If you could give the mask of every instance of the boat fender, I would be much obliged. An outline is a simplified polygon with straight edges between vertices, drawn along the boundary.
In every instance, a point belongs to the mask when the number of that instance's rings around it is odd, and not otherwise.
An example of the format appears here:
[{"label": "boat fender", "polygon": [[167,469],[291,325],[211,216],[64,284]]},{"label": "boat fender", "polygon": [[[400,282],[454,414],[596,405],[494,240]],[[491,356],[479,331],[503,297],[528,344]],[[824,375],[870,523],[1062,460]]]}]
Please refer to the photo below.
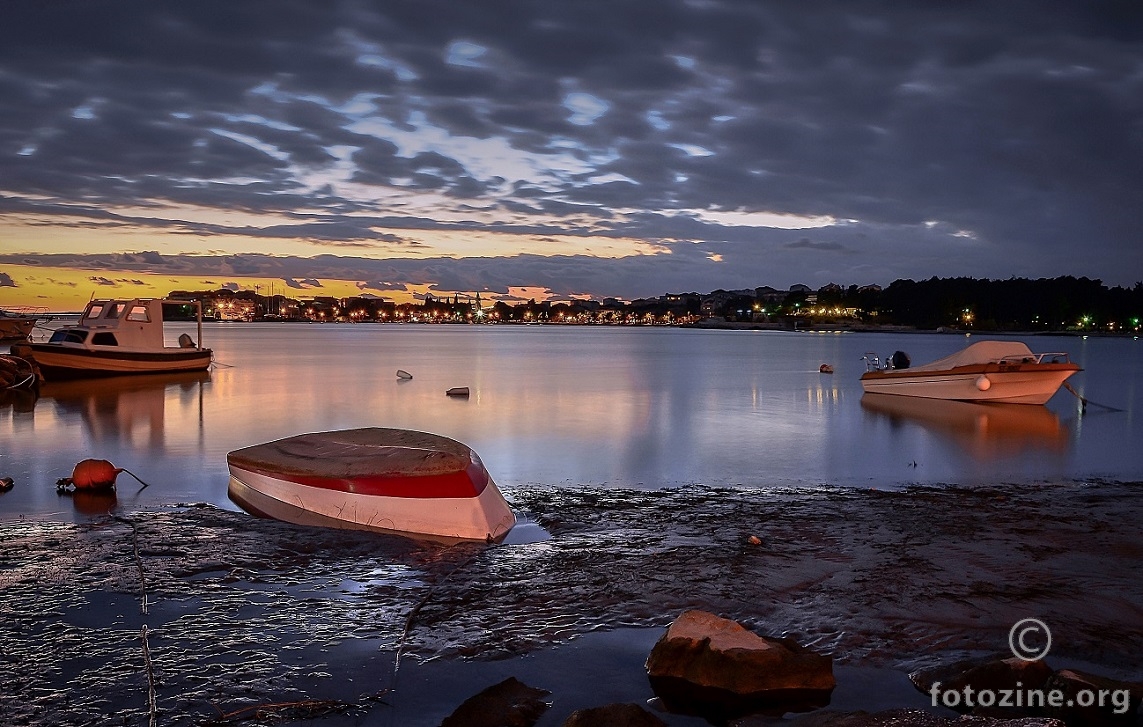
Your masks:
[{"label": "boat fender", "polygon": [[911,364],[911,358],[904,352],[899,350],[894,352],[890,359],[890,362],[893,369],[908,369]]},{"label": "boat fender", "polygon": [[70,480],[76,489],[109,489],[114,487],[117,475],[124,470],[115,467],[112,463],[106,460],[92,459],[86,459],[76,464]]},{"label": "boat fender", "polygon": [[179,336],[178,341],[180,348],[197,348],[196,344],[193,338],[187,333],[184,333]]},{"label": "boat fender", "polygon": [[986,375],[981,375],[975,379],[974,384],[977,389],[982,392],[987,391],[990,389],[992,382]]},{"label": "boat fender", "polygon": [[58,479],[56,483],[57,491],[61,493],[69,493],[71,487],[75,490],[96,491],[105,491],[114,489],[118,475],[125,472],[143,485],[140,489],[150,486],[131,471],[124,468],[117,468],[110,461],[98,459],[85,459],[75,465],[72,476]]}]

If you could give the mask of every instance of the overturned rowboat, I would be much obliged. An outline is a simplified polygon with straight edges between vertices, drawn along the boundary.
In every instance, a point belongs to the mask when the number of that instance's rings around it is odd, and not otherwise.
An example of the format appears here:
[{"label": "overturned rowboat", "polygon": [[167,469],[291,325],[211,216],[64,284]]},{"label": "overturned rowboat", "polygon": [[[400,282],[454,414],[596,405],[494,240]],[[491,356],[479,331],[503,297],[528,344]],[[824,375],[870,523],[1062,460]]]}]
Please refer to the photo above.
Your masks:
[{"label": "overturned rowboat", "polygon": [[448,539],[498,541],[515,525],[515,516],[476,453],[464,444],[440,435],[403,429],[367,428],[298,435],[229,452],[227,459],[230,475],[228,497],[249,513],[298,524],[426,536]]}]

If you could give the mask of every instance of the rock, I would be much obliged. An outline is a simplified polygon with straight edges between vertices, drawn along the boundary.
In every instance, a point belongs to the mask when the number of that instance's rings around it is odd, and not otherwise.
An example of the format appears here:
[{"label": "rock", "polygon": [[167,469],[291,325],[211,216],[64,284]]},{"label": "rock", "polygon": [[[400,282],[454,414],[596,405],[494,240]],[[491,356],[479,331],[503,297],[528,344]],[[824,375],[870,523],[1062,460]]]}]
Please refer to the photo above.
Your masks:
[{"label": "rock", "polygon": [[[983,660],[967,660],[916,671],[909,675],[909,679],[920,692],[931,694],[935,684],[941,693],[948,691],[964,692],[966,686],[974,692],[989,690],[996,692],[1019,689],[1025,690],[1041,688],[1052,674],[1052,670],[1043,660],[1027,661],[1012,656],[1006,659],[994,658]],[[972,710],[961,701],[954,709],[966,712]],[[1002,713],[995,709],[991,709],[988,714]]]},{"label": "rock", "polygon": [[779,708],[783,711],[824,706],[836,684],[830,657],[816,654],[787,639],[777,640],[759,636],[733,621],[703,611],[691,610],[679,616],[655,645],[645,665],[652,688],[671,711],[700,715],[709,719],[721,720],[769,708]]},{"label": "rock", "polygon": [[665,722],[636,704],[614,704],[605,706],[574,711],[564,723],[562,727],[667,727]]},{"label": "rock", "polygon": [[[823,711],[780,722],[785,727],[1067,727],[1061,720],[1041,717],[1037,718],[1002,719],[973,716],[965,716],[957,718],[945,718],[929,712],[913,709],[895,709],[875,713]],[[764,722],[749,719],[733,723],[733,727],[752,727],[756,724],[761,726]]]},{"label": "rock", "polygon": [[489,687],[465,701],[449,716],[443,720],[440,727],[532,727],[550,706],[543,698],[551,694],[547,691],[530,687],[512,677]]},{"label": "rock", "polygon": [[1066,721],[1070,727],[1083,727],[1089,725],[1112,725],[1135,724],[1140,704],[1143,699],[1143,685],[1119,681],[1082,672],[1077,670],[1064,669],[1056,672],[1047,680],[1043,690],[1048,693],[1057,689],[1062,695],[1062,705],[1050,706],[1045,710],[1048,715]]}]

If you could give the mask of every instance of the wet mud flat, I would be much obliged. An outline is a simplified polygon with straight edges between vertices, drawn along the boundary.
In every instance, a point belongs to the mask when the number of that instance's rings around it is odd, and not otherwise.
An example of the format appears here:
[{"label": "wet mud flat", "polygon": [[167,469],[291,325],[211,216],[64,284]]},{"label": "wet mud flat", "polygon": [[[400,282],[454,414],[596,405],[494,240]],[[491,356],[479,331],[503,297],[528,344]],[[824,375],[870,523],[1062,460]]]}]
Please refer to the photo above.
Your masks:
[{"label": "wet mud flat", "polygon": [[[1116,679],[1143,680],[1143,539],[1143,483],[1071,482],[982,488],[939,487],[888,491],[828,488],[772,490],[691,487],[658,491],[532,487],[503,488],[513,507],[552,535],[546,540],[522,544],[445,546],[388,536],[296,527],[199,505],[124,513],[78,525],[21,518],[0,523],[0,724],[239,724],[259,705],[293,705],[269,716],[315,724],[437,724],[470,695],[510,675],[551,692],[552,707],[539,724],[560,725],[573,708],[652,696],[639,666],[660,630],[686,608],[709,610],[770,635],[787,635],[837,660],[840,686],[834,698],[850,708],[883,708],[907,670],[974,655],[1008,655],[1008,630],[1022,618],[1037,617],[1053,629],[1050,661],[1079,663]],[[693,718],[664,716],[672,725],[702,724]]]}]

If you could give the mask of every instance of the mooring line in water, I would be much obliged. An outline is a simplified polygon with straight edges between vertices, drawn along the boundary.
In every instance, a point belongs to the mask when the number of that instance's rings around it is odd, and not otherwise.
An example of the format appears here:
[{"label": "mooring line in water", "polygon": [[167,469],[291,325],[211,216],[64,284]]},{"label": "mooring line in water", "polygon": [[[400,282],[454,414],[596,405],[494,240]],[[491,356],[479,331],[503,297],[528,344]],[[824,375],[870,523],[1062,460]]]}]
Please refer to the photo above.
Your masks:
[{"label": "mooring line in water", "polygon": [[1078,398],[1081,403],[1081,413],[1085,413],[1089,403],[1110,412],[1120,412],[1124,410],[1117,408],[1090,401],[1075,390],[1069,382],[1063,382],[1062,386],[1068,391]]},{"label": "mooring line in water", "polygon": [[156,727],[157,723],[157,702],[153,667],[149,649],[148,638],[148,626],[143,624],[141,635],[144,660],[148,681],[148,697],[149,727]]},{"label": "mooring line in water", "polygon": [[391,675],[389,687],[381,690],[375,694],[374,698],[396,691],[396,683],[402,655],[416,618],[420,612],[428,603],[433,595],[436,588],[443,585],[457,572],[470,564],[483,554],[485,550],[480,550],[457,565],[430,587],[423,597],[419,600],[407,614],[402,632],[398,640],[393,669]]},{"label": "mooring line in water", "polygon": [[142,561],[139,553],[138,542],[138,531],[137,524],[132,520],[119,516],[114,516],[114,520],[128,524],[132,527],[132,536],[133,554],[139,576],[142,602],[141,605],[142,614],[146,615],[148,612],[148,598],[146,588],[145,574]]}]

